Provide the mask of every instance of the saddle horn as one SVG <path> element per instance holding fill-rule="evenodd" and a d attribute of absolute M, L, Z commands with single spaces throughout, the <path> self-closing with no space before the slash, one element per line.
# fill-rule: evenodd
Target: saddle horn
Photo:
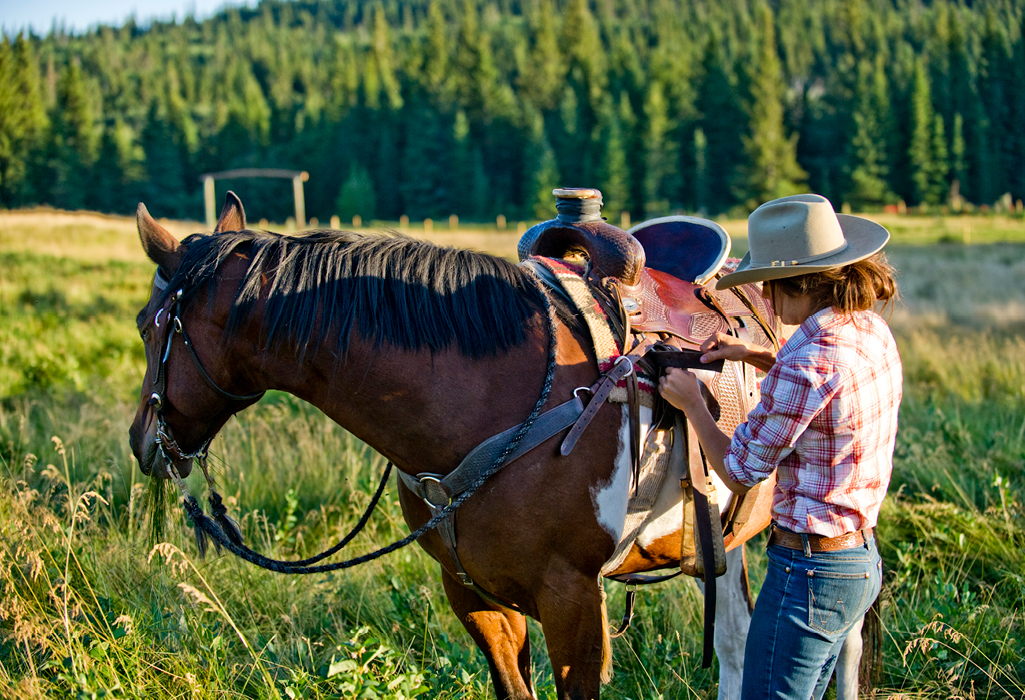
<path fill-rule="evenodd" d="M 602 196 L 600 190 L 589 188 L 562 188 L 553 190 L 556 200 L 557 218 L 533 226 L 521 238 L 517 248 L 520 262 L 534 256 L 561 258 L 586 256 L 593 267 L 603 276 L 615 277 L 627 285 L 638 284 L 645 262 L 645 252 L 640 242 L 630 234 L 604 220 L 601 216 Z"/>

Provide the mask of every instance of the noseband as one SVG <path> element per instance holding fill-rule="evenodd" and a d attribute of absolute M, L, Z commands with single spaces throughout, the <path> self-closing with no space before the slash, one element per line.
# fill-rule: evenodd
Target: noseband
<path fill-rule="evenodd" d="M 209 437 L 197 450 L 191 453 L 184 452 L 172 435 L 163 415 L 163 409 L 166 397 L 167 365 L 174 336 L 180 333 L 185 346 L 188 350 L 200 375 L 218 395 L 230 401 L 241 402 L 257 400 L 264 395 L 265 391 L 244 395 L 239 395 L 226 391 L 218 385 L 204 368 L 182 323 L 180 301 L 183 295 L 183 290 L 179 289 L 170 298 L 171 305 L 167 311 L 167 319 L 164 323 L 170 323 L 165 348 L 157 368 L 157 372 L 147 404 L 153 408 L 157 419 L 156 443 L 159 453 L 169 467 L 169 472 L 176 471 L 173 467 L 175 461 L 198 459 L 204 468 L 209 446 L 214 436 Z M 165 291 L 169 282 L 158 267 L 154 280 L 153 285 L 160 292 Z M 165 311 L 163 306 L 155 313 L 154 324 L 157 328 L 161 327 L 161 316 Z"/>

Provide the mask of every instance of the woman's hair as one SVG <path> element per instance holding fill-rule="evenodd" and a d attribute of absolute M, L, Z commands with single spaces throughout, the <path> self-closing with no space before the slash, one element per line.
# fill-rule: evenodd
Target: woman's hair
<path fill-rule="evenodd" d="M 880 301 L 889 306 L 895 302 L 899 296 L 894 270 L 881 251 L 870 257 L 845 266 L 814 273 L 769 281 L 772 293 L 779 291 L 790 296 L 810 295 L 815 311 L 831 306 L 838 314 L 850 314 L 854 312 L 871 309 Z"/>

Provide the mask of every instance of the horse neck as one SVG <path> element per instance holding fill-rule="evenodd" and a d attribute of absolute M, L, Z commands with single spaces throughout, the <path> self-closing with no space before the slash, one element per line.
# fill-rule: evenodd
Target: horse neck
<path fill-rule="evenodd" d="M 342 359 L 327 351 L 312 351 L 300 360 L 292 349 L 282 348 L 262 358 L 260 372 L 266 377 L 267 387 L 286 391 L 314 405 L 345 428 L 403 468 L 413 471 L 448 472 L 479 442 L 525 419 L 540 393 L 544 377 L 544 345 L 537 337 L 503 354 L 483 359 L 471 359 L 453 348 L 433 353 L 425 350 L 410 351 L 374 344 L 354 334 Z"/>

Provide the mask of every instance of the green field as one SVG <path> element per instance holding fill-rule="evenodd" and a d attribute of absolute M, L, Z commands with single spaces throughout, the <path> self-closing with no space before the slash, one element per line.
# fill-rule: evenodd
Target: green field
<path fill-rule="evenodd" d="M 154 267 L 143 258 L 131 221 L 50 212 L 0 213 L 0 698 L 478 698 L 493 697 L 483 660 L 447 607 L 435 564 L 416 545 L 347 573 L 306 578 L 273 575 L 227 556 L 199 559 L 185 523 L 177 518 L 155 548 L 147 517 L 146 484 L 126 444 L 145 362 L 133 318 L 148 296 Z M 1025 693 L 1025 222 L 1019 219 L 904 217 L 885 222 L 895 233 L 889 256 L 899 271 L 904 300 L 892 317 L 905 365 L 905 390 L 893 481 L 878 532 L 885 563 L 883 672 L 879 698 L 1022 698 Z M 305 556 L 328 547 L 357 520 L 385 462 L 311 407 L 277 393 L 229 423 L 213 445 L 212 463 L 231 512 L 239 514 L 248 543 L 277 558 Z M 628 635 L 614 642 L 615 676 L 603 693 L 612 698 L 715 698 L 717 673 L 700 669 L 700 599 L 693 582 L 674 581 L 640 591 L 637 620 Z M 353 550 L 361 553 L 407 534 L 393 488 Z M 510 255 L 514 233 L 436 232 L 439 240 Z M 532 624 L 535 671 L 542 698 L 554 692 L 540 631 Z M 622 611 L 623 590 L 612 585 L 610 616 Z M 764 562 L 757 546 L 751 547 L 756 582 Z M 172 228 L 177 236 L 194 230 L 188 224 Z M 743 231 L 730 224 L 740 250 Z"/>

